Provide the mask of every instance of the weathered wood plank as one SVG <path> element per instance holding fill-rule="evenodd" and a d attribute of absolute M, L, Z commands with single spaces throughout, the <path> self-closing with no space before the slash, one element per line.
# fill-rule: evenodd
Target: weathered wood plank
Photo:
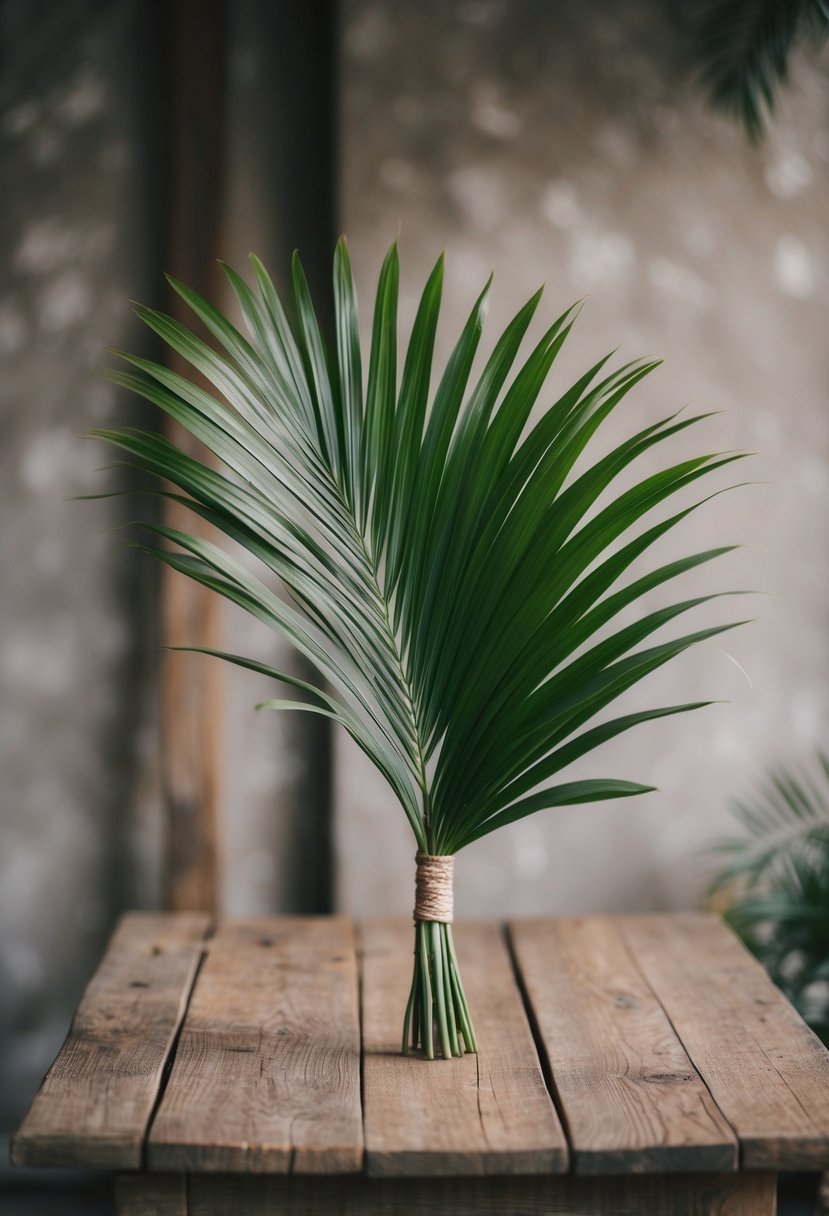
<path fill-rule="evenodd" d="M 115 1177 L 115 1216 L 188 1216 L 187 1178 L 183 1175 L 126 1174 Z"/>
<path fill-rule="evenodd" d="M 414 938 L 412 925 L 399 921 L 373 921 L 363 927 L 361 936 L 363 981 L 364 1108 L 367 1167 L 370 1176 L 389 1176 L 554 1173 L 567 1170 L 566 1142 L 546 1088 L 501 931 L 493 924 L 462 924 L 455 927 L 455 941 L 480 1052 L 460 1059 L 427 1061 L 420 1056 L 403 1057 L 399 1049 L 403 1015 L 410 984 Z"/>
<path fill-rule="evenodd" d="M 209 1178 L 194 1176 L 190 1179 L 189 1216 L 300 1216 L 464 1216 L 584 1216 L 588 1213 L 618 1216 L 776 1216 L 776 1187 L 774 1174 L 667 1175 L 590 1178 L 567 1176 L 371 1179 L 356 1177 L 339 1179 L 220 1176 Z"/>
<path fill-rule="evenodd" d="M 736 1138 L 692 1065 L 667 1016 L 638 969 L 612 918 L 515 921 L 510 927 L 513 948 L 567 1128 L 575 1169 L 578 1174 L 656 1173 L 666 1171 L 725 1171 L 737 1168 L 738 1148 Z"/>
<path fill-rule="evenodd" d="M 656 993 L 693 1062 L 741 1142 L 743 1167 L 750 1169 L 822 1169 L 829 1166 L 829 1054 L 768 977 L 764 969 L 717 917 L 705 914 L 619 918 L 620 928 L 642 971 Z"/>
<path fill-rule="evenodd" d="M 100 966 L 86 990 L 66 1039 L 12 1143 L 11 1156 L 14 1164 L 36 1166 L 72 1166 L 133 1169 L 141 1165 L 143 1138 L 160 1089 L 165 1063 L 183 1017 L 210 923 L 204 914 L 175 914 L 131 913 L 120 920 Z"/>
<path fill-rule="evenodd" d="M 345 1173 L 361 1168 L 363 1143 L 360 1095 L 360 1050 L 357 969 L 353 926 L 343 918 L 265 918 L 224 923 L 213 939 L 182 1028 L 173 1069 L 149 1137 L 147 1155 L 150 1170 Z"/>

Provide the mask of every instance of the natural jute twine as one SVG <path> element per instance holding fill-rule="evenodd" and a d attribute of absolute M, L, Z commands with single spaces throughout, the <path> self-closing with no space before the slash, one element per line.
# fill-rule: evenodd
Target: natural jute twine
<path fill-rule="evenodd" d="M 416 855 L 416 895 L 414 913 L 415 920 L 453 923 L 453 887 L 454 855 L 431 855 L 419 851 Z"/>

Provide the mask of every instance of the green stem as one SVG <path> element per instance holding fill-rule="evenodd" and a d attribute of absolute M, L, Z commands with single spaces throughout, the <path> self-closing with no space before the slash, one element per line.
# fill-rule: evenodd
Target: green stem
<path fill-rule="evenodd" d="M 436 1043 L 443 1058 L 463 1055 L 464 1051 L 477 1052 L 477 1045 L 460 976 L 452 936 L 451 923 L 417 920 L 415 924 L 415 942 L 413 976 L 404 1018 L 403 1035 L 403 1053 L 407 1055 L 421 1047 L 426 1059 L 434 1059 Z"/>
<path fill-rule="evenodd" d="M 405 1056 L 409 1054 L 409 1036 L 413 1013 L 415 1009 L 418 983 L 417 967 L 415 963 L 413 971 L 412 983 L 404 1017 L 404 1024 L 402 1040 L 402 1052 Z M 417 1031 L 415 1029 L 414 1039 L 416 1045 Z"/>
<path fill-rule="evenodd" d="M 471 1052 L 477 1053 L 477 1043 L 468 1007 L 466 996 L 464 992 L 450 926 L 447 941 L 450 960 L 450 969 L 454 986 L 457 994 L 457 1006 L 460 1011 L 464 1037 L 467 1049 Z"/>
<path fill-rule="evenodd" d="M 450 927 L 445 923 L 441 923 L 439 927 L 442 940 L 442 960 L 443 978 L 446 997 L 446 1007 L 450 1042 L 454 1045 L 458 1045 L 458 1029 L 451 983 L 449 954 L 447 940 Z"/>
<path fill-rule="evenodd" d="M 421 1002 L 420 1025 L 422 1046 L 427 1059 L 434 1059 L 434 1042 L 433 1029 L 434 1021 L 432 989 L 430 971 L 430 962 L 427 937 L 428 923 L 420 921 L 417 925 L 418 953 L 418 964 L 420 969 L 421 989 Z"/>
<path fill-rule="evenodd" d="M 450 1039 L 447 1016 L 447 1003 L 445 987 L 445 977 L 443 963 L 443 953 L 441 941 L 441 923 L 432 921 L 429 925 L 431 931 L 432 961 L 435 995 L 435 1003 L 442 1054 L 444 1058 L 449 1058 L 454 1054 L 453 1043 Z"/>

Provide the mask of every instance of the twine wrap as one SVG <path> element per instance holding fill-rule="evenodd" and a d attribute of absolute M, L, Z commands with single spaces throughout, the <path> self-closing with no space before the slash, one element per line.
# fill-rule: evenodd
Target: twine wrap
<path fill-rule="evenodd" d="M 453 887 L 454 855 L 434 855 L 420 852 L 416 853 L 416 892 L 414 914 L 414 920 L 452 923 L 454 918 Z"/>

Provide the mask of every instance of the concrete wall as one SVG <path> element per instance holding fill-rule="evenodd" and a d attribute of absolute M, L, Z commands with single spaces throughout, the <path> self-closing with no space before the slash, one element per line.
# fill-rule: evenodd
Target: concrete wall
<path fill-rule="evenodd" d="M 114 529 L 141 509 L 118 498 L 80 504 L 72 496 L 123 488 L 123 475 L 97 471 L 113 457 L 80 436 L 117 418 L 138 424 L 141 411 L 115 394 L 97 373 L 112 346 L 147 348 L 128 301 L 157 297 L 157 190 L 151 169 L 151 132 L 155 119 L 151 81 L 138 70 L 146 49 L 142 5 L 131 0 L 112 5 L 72 0 L 64 4 L 9 3 L 2 6 L 5 92 L 0 131 L 4 179 L 0 303 L 0 344 L 4 369 L 0 385 L 0 548 L 0 772 L 0 1128 L 18 1114 L 65 1031 L 69 1015 L 119 908 L 158 900 L 158 808 L 154 691 L 157 647 L 153 569 L 137 564 Z"/>
<path fill-rule="evenodd" d="M 471 847 L 456 865 L 459 909 L 467 915 L 682 907 L 699 900 L 705 882 L 705 849 L 728 825 L 727 804 L 775 760 L 806 754 L 827 738 L 829 719 L 829 583 L 826 530 L 829 458 L 829 59 L 799 62 L 768 142 L 754 150 L 735 127 L 709 112 L 693 80 L 682 6 L 646 0 L 611 5 L 488 0 L 395 4 L 346 0 L 344 33 L 343 214 L 368 311 L 373 280 L 388 242 L 400 231 L 404 329 L 437 252 L 447 250 L 444 355 L 491 269 L 496 275 L 488 326 L 490 339 L 541 282 L 547 283 L 542 318 L 551 320 L 575 299 L 587 296 L 585 309 L 551 382 L 560 387 L 621 341 L 620 358 L 661 355 L 666 365 L 632 394 L 595 450 L 684 405 L 726 412 L 676 443 L 671 455 L 740 447 L 760 453 L 741 473 L 761 484 L 719 499 L 662 546 L 663 559 L 722 543 L 739 541 L 751 547 L 683 584 L 683 594 L 716 587 L 757 587 L 771 594 L 733 609 L 758 621 L 673 663 L 624 703 L 637 707 L 713 697 L 729 703 L 631 732 L 579 767 L 580 774 L 628 778 L 658 785 L 662 792 L 637 800 L 544 812 Z M 412 846 L 402 815 L 355 747 L 338 739 L 338 820 L 340 901 L 357 914 L 411 909 Z"/>
<path fill-rule="evenodd" d="M 82 437 L 92 426 L 157 423 L 126 395 L 113 392 L 98 373 L 116 347 L 158 354 L 132 315 L 130 300 L 162 304 L 163 186 L 159 174 L 164 116 L 158 105 L 158 46 L 150 7 L 138 0 L 69 0 L 62 4 L 19 2 L 0 6 L 4 54 L 0 157 L 8 190 L 0 241 L 4 271 L 0 294 L 0 435 L 2 577 L 0 583 L 0 975 L 0 1133 L 19 1119 L 41 1075 L 60 1044 L 74 1006 L 121 909 L 160 906 L 163 837 L 159 788 L 158 677 L 160 658 L 156 565 L 124 547 L 120 526 L 149 508 L 131 498 L 74 503 L 71 497 L 127 488 L 123 471 L 100 472 L 118 456 Z M 229 913 L 321 910 L 329 900 L 327 732 L 313 719 L 254 713 L 270 687 L 261 679 L 228 667 L 224 673 L 221 907 Z M 320 227 L 331 230 L 330 149 L 320 140 L 316 155 L 325 162 L 312 183 L 286 182 L 286 167 L 313 111 L 331 100 L 303 75 L 303 62 L 328 54 L 310 44 L 316 23 L 260 0 L 241 0 L 229 7 L 228 145 L 222 256 L 241 268 L 253 248 L 285 279 L 292 249 Z M 226 613 L 228 646 L 288 669 L 297 665 L 287 646 L 242 613 Z M 305 260 L 312 283 L 327 275 L 328 250 L 317 249 Z M 310 86 L 315 100 L 299 105 Z"/>

